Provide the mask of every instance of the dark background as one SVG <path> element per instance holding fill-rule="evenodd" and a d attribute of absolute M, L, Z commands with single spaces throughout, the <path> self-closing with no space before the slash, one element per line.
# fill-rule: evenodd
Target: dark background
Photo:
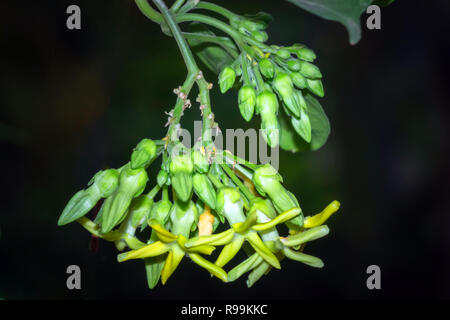
<path fill-rule="evenodd" d="M 225 6 L 238 13 L 271 12 L 275 19 L 269 30 L 271 44 L 305 43 L 317 51 L 318 64 L 324 74 L 325 97 L 321 102 L 331 121 L 332 132 L 328 142 L 321 150 L 308 154 L 281 153 L 281 170 L 287 187 L 297 195 L 305 212 L 313 215 L 334 199 L 342 201 L 341 210 L 329 221 L 330 235 L 308 246 L 306 251 L 323 259 L 326 267 L 319 270 L 289 261 L 283 261 L 283 271 L 273 271 L 250 289 L 246 288 L 244 279 L 228 284 L 221 283 L 186 259 L 166 285 L 151 291 L 147 289 L 143 262 L 137 261 L 117 264 L 115 247 L 102 241 L 96 254 L 89 250 L 90 235 L 78 225 L 56 226 L 58 216 L 74 192 L 82 188 L 94 173 L 107 166 L 118 167 L 127 161 L 133 147 L 142 137 L 160 138 L 164 135 L 165 111 L 170 110 L 176 99 L 171 90 L 184 80 L 185 68 L 174 41 L 161 33 L 159 27 L 144 17 L 131 1 L 1 1 L 0 6 L 1 71 L 0 82 L 0 133 L 2 178 L 0 224 L 0 299 L 95 299 L 99 298 L 152 299 L 361 299 L 450 298 L 449 211 L 449 144 L 448 21 L 450 5 L 447 1 L 397 2 L 382 10 L 382 30 L 369 31 L 364 26 L 362 41 L 353 47 L 348 44 L 348 35 L 341 25 L 318 18 L 284 1 L 226 1 Z M 236 90 L 220 96 L 216 85 L 213 91 L 213 109 L 222 128 L 246 127 L 237 110 Z M 71 291 L 66 288 L 66 267 L 72 264 L 80 265 L 82 272 L 82 291 Z M 82 30 L 70 31 L 65 28 L 68 4 L 78 4 L 82 11 Z M 382 290 L 369 291 L 366 287 L 366 267 L 372 264 L 380 265 Z M 184 124 L 201 118 L 194 107 L 184 118 Z M 206 73 L 210 82 L 217 79 L 212 73 Z"/>

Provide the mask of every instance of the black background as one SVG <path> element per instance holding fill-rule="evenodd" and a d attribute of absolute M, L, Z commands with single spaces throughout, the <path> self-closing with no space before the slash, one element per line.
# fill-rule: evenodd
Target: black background
<path fill-rule="evenodd" d="M 2 1 L 0 5 L 1 72 L 0 83 L 1 195 L 0 234 L 0 298 L 17 299 L 358 299 L 450 298 L 449 211 L 449 145 L 448 20 L 450 5 L 447 1 L 398 1 L 382 10 L 382 29 L 371 31 L 364 27 L 367 15 L 363 15 L 363 38 L 356 46 L 349 46 L 347 33 L 341 25 L 315 17 L 285 1 L 226 1 L 225 6 L 238 13 L 269 12 L 276 18 L 269 29 L 271 44 L 305 43 L 316 51 L 327 94 L 321 102 L 331 121 L 332 133 L 327 144 L 317 152 L 306 154 L 282 153 L 280 173 L 285 177 L 286 186 L 297 195 L 305 212 L 314 214 L 334 199 L 341 200 L 342 208 L 330 221 L 331 234 L 307 247 L 307 252 L 322 258 L 326 268 L 317 270 L 289 261 L 283 261 L 283 270 L 272 272 L 248 290 L 243 279 L 226 285 L 215 279 L 186 259 L 165 286 L 148 291 L 142 261 L 117 264 L 115 247 L 102 241 L 96 254 L 89 250 L 90 236 L 76 224 L 60 228 L 56 226 L 58 216 L 73 193 L 82 188 L 95 172 L 107 166 L 117 167 L 126 162 L 134 145 L 144 137 L 159 138 L 164 135 L 165 111 L 171 110 L 176 97 L 170 92 L 184 80 L 185 68 L 174 41 L 161 33 L 159 27 L 141 15 L 132 1 L 65 1 Z M 246 126 L 237 111 L 236 90 L 221 96 L 216 87 L 212 97 L 214 113 L 222 128 L 259 126 L 257 120 Z M 82 290 L 72 292 L 66 288 L 66 267 L 72 264 L 80 265 L 82 272 Z M 80 5 L 82 13 L 82 30 L 72 31 L 65 28 L 68 4 Z M 380 265 L 383 289 L 371 291 L 366 288 L 366 267 L 372 264 Z M 199 112 L 194 108 L 183 118 L 186 124 L 199 119 Z M 216 80 L 213 74 L 205 73 L 210 82 Z"/>

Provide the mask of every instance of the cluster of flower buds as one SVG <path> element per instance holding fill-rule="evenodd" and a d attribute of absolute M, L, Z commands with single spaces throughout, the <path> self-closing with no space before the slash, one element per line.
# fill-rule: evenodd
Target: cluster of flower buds
<path fill-rule="evenodd" d="M 246 121 L 250 121 L 255 113 L 261 116 L 261 128 L 265 139 L 269 146 L 274 147 L 279 144 L 279 123 L 277 119 L 280 102 L 283 110 L 290 119 L 292 126 L 300 137 L 308 143 L 311 143 L 311 123 L 308 111 L 308 103 L 305 97 L 308 91 L 319 97 L 324 97 L 324 91 L 321 79 L 322 75 L 318 67 L 312 63 L 316 58 L 315 52 L 300 43 L 285 47 L 264 44 L 268 37 L 264 30 L 267 26 L 267 20 L 264 15 L 260 14 L 252 18 L 237 17 L 230 20 L 230 25 L 244 35 L 245 45 L 241 46 L 241 53 L 232 63 L 224 68 L 219 75 L 220 90 L 224 93 L 234 86 L 237 78 L 240 85 L 238 96 L 239 109 L 242 116 Z"/>
<path fill-rule="evenodd" d="M 184 257 L 188 257 L 195 263 L 224 282 L 232 282 L 248 272 L 247 286 L 251 286 L 272 268 L 281 269 L 280 261 L 285 257 L 313 267 L 323 267 L 322 259 L 304 253 L 305 243 L 326 236 L 330 230 L 323 224 L 339 207 L 339 203 L 334 201 L 316 216 L 305 217 L 295 196 L 284 187 L 281 175 L 272 166 L 252 164 L 227 152 L 215 149 L 214 145 L 198 146 L 188 149 L 180 144 L 144 139 L 135 148 L 129 162 L 120 168 L 101 171 L 92 178 L 87 188 L 76 193 L 70 200 L 59 218 L 58 225 L 64 225 L 76 221 L 95 236 L 115 243 L 119 251 L 130 249 L 117 255 L 119 262 L 135 259 L 144 259 L 148 285 L 152 289 L 160 280 L 164 284 L 174 272 Z M 147 171 L 151 163 L 162 154 L 162 161 L 154 186 L 150 188 Z M 227 271 L 223 268 L 233 260 L 242 247 L 248 257 Z M 102 198 L 104 202 L 93 221 L 86 216 Z M 213 259 L 206 259 L 218 246 L 223 247 Z M 139 240 L 149 226 L 152 233 L 144 241 Z"/>

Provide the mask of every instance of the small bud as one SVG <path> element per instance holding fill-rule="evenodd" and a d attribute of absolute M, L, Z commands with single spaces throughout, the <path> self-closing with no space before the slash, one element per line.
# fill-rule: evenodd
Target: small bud
<path fill-rule="evenodd" d="M 279 124 L 277 118 L 275 114 L 269 113 L 261 112 L 261 128 L 263 137 L 267 143 L 271 148 L 275 148 L 279 143 L 279 128 L 280 130 Z"/>
<path fill-rule="evenodd" d="M 317 79 L 315 80 L 307 79 L 307 86 L 310 91 L 314 94 L 322 98 L 323 96 L 324 98 L 324 90 L 323 85 L 321 80 Z"/>
<path fill-rule="evenodd" d="M 307 78 L 312 79 L 318 79 L 322 78 L 322 75 L 318 67 L 311 63 L 305 61 L 301 61 L 301 68 L 299 71 L 301 74 Z"/>
<path fill-rule="evenodd" d="M 302 107 L 300 114 L 300 118 L 298 119 L 294 117 L 291 118 L 291 122 L 295 130 L 306 142 L 310 143 L 311 141 L 311 125 L 309 117 L 305 109 L 303 108 Z"/>
<path fill-rule="evenodd" d="M 301 67 L 301 62 L 299 60 L 295 59 L 292 59 L 287 62 L 287 65 L 290 70 L 295 72 L 300 71 Z"/>
<path fill-rule="evenodd" d="M 259 61 L 259 69 L 261 73 L 264 77 L 268 79 L 272 79 L 275 73 L 275 69 L 274 65 L 271 61 L 271 60 L 266 58 Z"/>
<path fill-rule="evenodd" d="M 168 172 L 164 170 L 160 170 L 157 176 L 157 184 L 161 187 L 166 184 L 167 184 L 168 180 Z"/>
<path fill-rule="evenodd" d="M 124 219 L 132 199 L 139 196 L 144 190 L 148 180 L 147 172 L 143 168 L 137 169 L 132 169 L 130 164 L 124 168 L 120 174 L 119 181 L 119 188 L 109 197 L 105 200 L 102 216 L 102 227 L 101 229 L 103 233 L 109 232 L 111 230 Z"/>
<path fill-rule="evenodd" d="M 115 169 L 107 169 L 109 170 L 101 171 L 95 175 L 93 185 L 97 187 L 98 187 L 100 194 L 102 198 L 106 198 L 110 196 L 117 188 L 119 184 L 119 171 Z"/>
<path fill-rule="evenodd" d="M 240 27 L 252 32 L 253 31 L 259 31 L 264 30 L 267 26 L 266 24 L 261 22 L 249 20 L 242 20 L 240 23 Z"/>
<path fill-rule="evenodd" d="M 289 59 L 291 56 L 290 52 L 286 49 L 279 49 L 276 53 L 277 56 L 283 59 Z"/>
<path fill-rule="evenodd" d="M 306 47 L 302 47 L 296 51 L 296 54 L 298 58 L 303 60 L 305 61 L 312 62 L 316 59 L 316 55 L 313 50 L 310 49 Z"/>
<path fill-rule="evenodd" d="M 181 154 L 183 155 L 178 155 L 172 158 L 169 166 L 172 185 L 177 195 L 182 202 L 188 201 L 191 196 L 192 192 L 192 175 L 194 167 L 190 155 L 186 154 Z"/>
<path fill-rule="evenodd" d="M 300 102 L 297 95 L 295 93 L 292 81 L 289 75 L 285 73 L 280 72 L 273 81 L 272 85 L 275 90 L 291 113 L 295 116 L 298 117 L 300 113 Z"/>
<path fill-rule="evenodd" d="M 251 33 L 251 37 L 253 37 L 256 41 L 261 42 L 266 42 L 268 39 L 268 34 L 264 31 L 252 31 Z"/>
<path fill-rule="evenodd" d="M 219 75 L 219 84 L 221 92 L 221 93 L 225 93 L 226 92 L 232 87 L 234 83 L 236 78 L 236 74 L 233 68 L 229 67 L 225 67 L 221 72 Z"/>
<path fill-rule="evenodd" d="M 306 78 L 299 72 L 292 72 L 290 75 L 291 78 L 293 83 L 297 88 L 302 89 L 306 88 L 307 86 Z"/>
<path fill-rule="evenodd" d="M 258 95 L 256 101 L 256 111 L 258 115 L 261 112 L 276 114 L 277 114 L 279 106 L 278 101 L 278 100 L 275 94 L 267 90 L 265 90 Z"/>
<path fill-rule="evenodd" d="M 193 187 L 195 192 L 200 199 L 212 209 L 215 210 L 216 202 L 216 193 L 212 183 L 205 174 L 196 173 L 193 177 Z"/>
<path fill-rule="evenodd" d="M 253 116 L 256 103 L 256 92 L 254 88 L 250 85 L 244 85 L 239 91 L 238 95 L 239 109 L 242 116 L 246 121 L 250 121 L 251 120 Z"/>
<path fill-rule="evenodd" d="M 169 213 L 172 206 L 172 204 L 169 200 L 165 200 L 163 199 L 153 205 L 153 206 L 150 213 L 148 221 L 152 220 L 153 219 L 163 225 L 166 223 L 169 217 Z"/>
<path fill-rule="evenodd" d="M 155 142 L 150 139 L 142 139 L 136 147 L 132 154 L 131 159 L 131 169 L 145 168 L 153 160 L 156 155 L 157 148 Z"/>
<path fill-rule="evenodd" d="M 141 195 L 132 201 L 130 206 L 129 213 L 131 216 L 131 227 L 135 228 L 139 227 L 142 223 L 146 222 L 150 214 L 153 203 L 153 199 L 145 195 Z"/>

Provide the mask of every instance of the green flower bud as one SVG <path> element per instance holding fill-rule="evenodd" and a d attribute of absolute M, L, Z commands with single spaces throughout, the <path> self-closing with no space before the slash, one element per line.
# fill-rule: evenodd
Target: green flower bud
<path fill-rule="evenodd" d="M 266 24 L 261 22 L 249 20 L 242 20 L 239 25 L 240 27 L 250 31 L 259 31 L 264 30 L 267 26 Z"/>
<path fill-rule="evenodd" d="M 70 223 L 87 214 L 97 203 L 102 198 L 109 197 L 117 188 L 119 184 L 119 171 L 114 169 L 109 169 L 104 171 L 100 171 L 94 175 L 88 184 L 90 187 L 84 190 L 77 192 L 70 200 L 64 209 L 57 223 L 60 226 Z"/>
<path fill-rule="evenodd" d="M 276 115 L 271 113 L 261 112 L 261 125 L 262 133 L 263 137 L 267 143 L 271 148 L 273 148 L 277 146 L 279 142 L 279 129 L 280 129 L 278 121 Z"/>
<path fill-rule="evenodd" d="M 283 101 L 286 106 L 289 110 L 294 116 L 298 117 L 300 113 L 300 102 L 298 97 L 294 89 L 292 81 L 289 75 L 285 73 L 280 72 L 273 81 L 272 85 L 274 89 Z"/>
<path fill-rule="evenodd" d="M 177 235 L 181 235 L 188 239 L 193 225 L 196 220 L 198 220 L 198 216 L 199 216 L 197 208 L 194 202 L 190 201 L 187 203 L 180 203 L 176 201 L 172 207 L 170 213 L 170 219 L 172 227 L 171 230 L 173 234 Z"/>
<path fill-rule="evenodd" d="M 301 67 L 301 62 L 299 60 L 295 59 L 292 59 L 287 62 L 287 65 L 290 70 L 295 72 L 300 71 Z"/>
<path fill-rule="evenodd" d="M 205 154 L 198 150 L 194 150 L 191 154 L 191 156 L 195 171 L 199 172 L 200 173 L 207 173 L 209 169 L 209 164 L 207 156 Z"/>
<path fill-rule="evenodd" d="M 322 81 L 317 79 L 315 80 L 307 79 L 307 86 L 310 91 L 314 94 L 322 98 L 323 96 L 324 98 L 324 90 L 323 86 Z"/>
<path fill-rule="evenodd" d="M 221 72 L 219 75 L 219 84 L 221 92 L 224 93 L 228 91 L 233 85 L 235 81 L 236 77 L 236 74 L 233 68 L 229 67 L 225 67 Z"/>
<path fill-rule="evenodd" d="M 207 177 L 206 174 L 195 173 L 193 177 L 193 187 L 195 192 L 200 199 L 205 203 L 213 210 L 215 210 L 216 202 L 216 193 L 212 183 Z"/>
<path fill-rule="evenodd" d="M 291 117 L 291 122 L 295 130 L 306 142 L 310 143 L 311 141 L 311 129 L 312 131 L 310 120 L 305 108 L 302 108 L 300 113 L 300 117 L 298 119 L 294 117 Z"/>
<path fill-rule="evenodd" d="M 267 222 L 267 221 L 263 219 L 265 215 L 271 219 L 272 219 L 276 217 L 276 213 L 275 209 L 269 199 L 265 199 L 257 197 L 256 197 L 251 201 L 250 206 L 249 213 L 248 215 L 253 214 L 251 213 L 256 212 L 257 216 L 257 219 L 258 223 L 263 223 Z"/>
<path fill-rule="evenodd" d="M 259 62 L 259 69 L 261 73 L 264 77 L 268 79 L 272 79 L 275 73 L 275 67 L 271 60 L 266 58 L 265 58 L 260 61 Z"/>
<path fill-rule="evenodd" d="M 253 37 L 256 41 L 261 42 L 266 42 L 268 39 L 268 34 L 264 31 L 252 31 L 251 33 L 251 37 Z"/>
<path fill-rule="evenodd" d="M 301 74 L 307 78 L 312 79 L 318 79 L 322 78 L 322 75 L 318 67 L 311 63 L 304 61 L 300 61 L 301 65 L 301 67 L 299 71 Z"/>
<path fill-rule="evenodd" d="M 222 215 L 226 218 L 230 225 L 245 221 L 245 216 L 243 210 L 243 201 L 239 192 L 234 188 L 228 187 L 224 187 L 219 190 L 217 194 L 216 206 L 216 210 Z"/>
<path fill-rule="evenodd" d="M 149 165 L 151 161 L 155 158 L 157 149 L 156 145 L 154 141 L 149 139 L 142 139 L 139 143 L 134 150 L 131 156 L 131 169 L 144 168 Z"/>
<path fill-rule="evenodd" d="M 192 192 L 192 175 L 194 167 L 192 161 L 191 156 L 186 154 L 181 154 L 183 155 L 178 155 L 172 158 L 169 166 L 171 181 L 173 187 L 180 201 L 184 202 L 188 201 L 191 196 Z"/>
<path fill-rule="evenodd" d="M 312 62 L 316 59 L 316 55 L 313 50 L 310 49 L 306 47 L 302 47 L 296 51 L 296 54 L 298 58 L 303 60 L 305 61 Z"/>
<path fill-rule="evenodd" d="M 283 59 L 289 59 L 291 56 L 290 52 L 286 49 L 282 49 L 284 48 L 280 49 L 276 52 L 276 54 L 277 56 Z"/>
<path fill-rule="evenodd" d="M 275 94 L 267 90 L 265 90 L 258 95 L 256 101 L 256 113 L 259 114 L 260 112 L 271 113 L 276 115 L 279 107 L 278 100 Z"/>
<path fill-rule="evenodd" d="M 306 78 L 299 72 L 292 72 L 290 75 L 291 78 L 293 83 L 297 88 L 301 89 L 305 89 L 307 86 Z"/>
<path fill-rule="evenodd" d="M 251 120 L 253 116 L 256 103 L 256 92 L 254 88 L 250 85 L 244 85 L 239 91 L 238 96 L 239 108 L 241 115 L 246 121 L 250 121 Z"/>
<path fill-rule="evenodd" d="M 148 178 L 146 171 L 142 168 L 138 169 L 132 169 L 130 165 L 128 165 L 121 171 L 119 179 L 119 188 L 109 197 L 105 200 L 102 216 L 102 232 L 105 233 L 111 230 L 124 219 L 132 199 L 139 196 L 144 191 Z"/>
<path fill-rule="evenodd" d="M 164 170 L 160 170 L 157 176 L 157 184 L 161 187 L 166 184 L 167 184 L 168 180 L 168 172 Z"/>

